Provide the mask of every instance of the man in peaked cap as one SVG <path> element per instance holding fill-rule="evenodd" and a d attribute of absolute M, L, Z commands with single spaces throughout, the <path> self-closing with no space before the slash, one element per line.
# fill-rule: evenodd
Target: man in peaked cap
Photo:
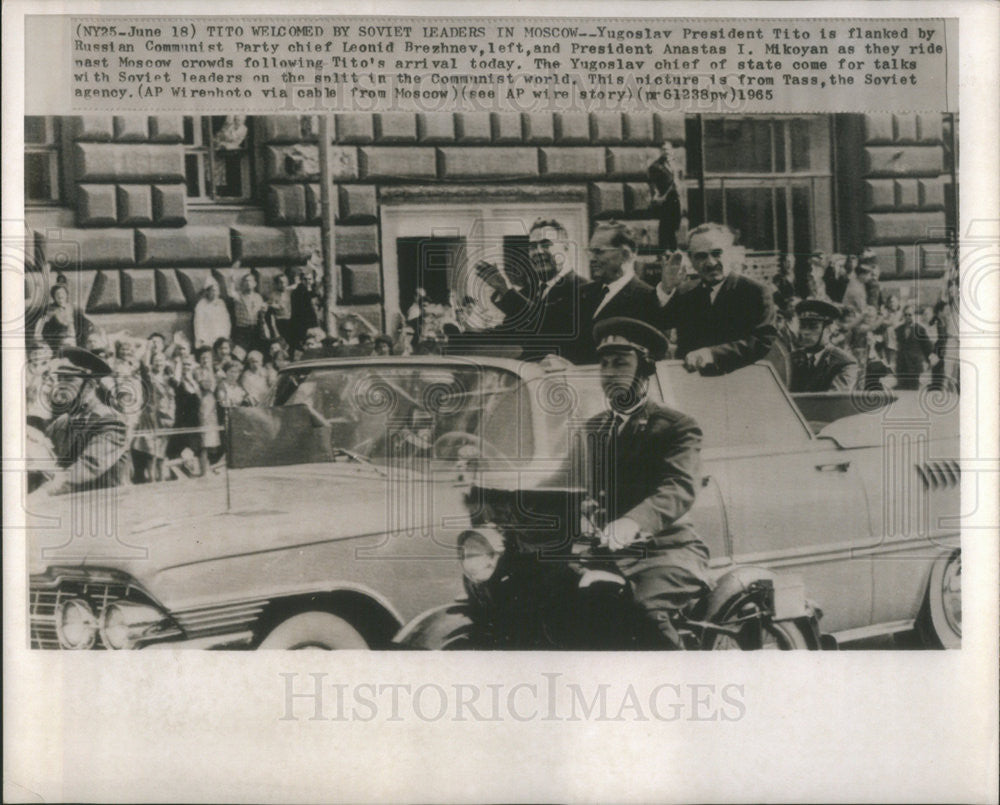
<path fill-rule="evenodd" d="M 856 359 L 848 352 L 829 343 L 829 325 L 839 317 L 840 311 L 835 304 L 819 299 L 807 299 L 798 303 L 796 309 L 799 325 L 799 348 L 791 352 L 790 392 L 848 391 L 856 387 L 859 370 Z"/>
<path fill-rule="evenodd" d="M 60 469 L 44 489 L 50 494 L 55 494 L 116 486 L 130 482 L 131 466 L 125 417 L 111 405 L 115 388 L 110 365 L 94 354 L 79 348 L 65 347 L 51 367 L 56 380 L 50 401 L 55 417 L 46 431 Z"/>
<path fill-rule="evenodd" d="M 610 410 L 588 420 L 587 431 L 593 438 L 585 439 L 587 456 L 573 456 L 571 460 L 586 460 L 583 470 L 593 495 L 602 503 L 607 515 L 602 542 L 615 551 L 624 551 L 615 562 L 632 585 L 636 599 L 646 616 L 644 642 L 649 648 L 683 647 L 669 616 L 711 587 L 707 564 L 708 550 L 685 517 L 693 503 L 700 480 L 700 450 L 702 434 L 694 419 L 648 400 L 649 377 L 655 373 L 655 362 L 664 356 L 668 344 L 662 333 L 642 321 L 618 316 L 598 322 L 593 334 L 600 365 L 600 381 Z"/>

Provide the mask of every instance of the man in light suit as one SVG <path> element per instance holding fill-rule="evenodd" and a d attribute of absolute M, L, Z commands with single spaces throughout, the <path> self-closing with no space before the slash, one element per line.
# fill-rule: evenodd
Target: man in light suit
<path fill-rule="evenodd" d="M 705 374 L 721 374 L 730 372 L 764 358 L 769 352 L 776 337 L 775 310 L 771 292 L 762 284 L 739 273 L 743 249 L 735 244 L 735 232 L 721 224 L 705 223 L 691 231 L 689 239 L 689 256 L 701 282 L 690 288 L 677 290 L 669 294 L 657 293 L 660 310 L 657 325 L 664 330 L 676 326 L 678 333 L 677 357 L 682 358 L 687 369 Z"/>

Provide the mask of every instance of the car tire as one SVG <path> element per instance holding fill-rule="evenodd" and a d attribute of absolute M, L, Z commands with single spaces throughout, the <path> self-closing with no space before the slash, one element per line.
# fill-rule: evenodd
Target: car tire
<path fill-rule="evenodd" d="M 961 649 L 961 551 L 956 551 L 950 555 L 937 560 L 931 570 L 924 599 L 917 621 L 917 630 L 924 645 L 932 648 Z"/>
<path fill-rule="evenodd" d="M 308 649 L 326 650 L 363 649 L 370 648 L 364 637 L 345 620 L 328 612 L 305 612 L 291 617 L 281 623 L 268 633 L 259 645 L 259 649 L 303 650 Z"/>

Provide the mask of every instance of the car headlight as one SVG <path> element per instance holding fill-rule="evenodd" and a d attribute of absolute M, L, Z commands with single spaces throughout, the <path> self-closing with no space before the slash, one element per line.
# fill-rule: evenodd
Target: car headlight
<path fill-rule="evenodd" d="M 58 639 L 61 646 L 66 649 L 81 650 L 90 649 L 94 644 L 98 629 L 98 622 L 89 604 L 81 598 L 72 598 L 62 603 L 59 607 L 56 614 L 56 630 Z"/>
<path fill-rule="evenodd" d="M 107 648 L 116 650 L 133 648 L 138 640 L 148 633 L 150 629 L 162 623 L 164 618 L 161 612 L 152 606 L 126 601 L 118 601 L 108 605 L 103 612 L 100 630 L 101 640 Z"/>
<path fill-rule="evenodd" d="M 491 529 L 482 529 L 463 532 L 459 538 L 459 546 L 460 560 L 463 573 L 472 582 L 481 583 L 490 579 L 496 570 L 501 556 L 504 550 L 503 539 L 499 533 Z"/>

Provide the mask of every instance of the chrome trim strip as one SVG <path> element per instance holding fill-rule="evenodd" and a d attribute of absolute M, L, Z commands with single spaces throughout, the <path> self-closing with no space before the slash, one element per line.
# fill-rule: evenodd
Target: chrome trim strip
<path fill-rule="evenodd" d="M 915 620 L 910 620 L 895 621 L 829 633 L 840 643 L 851 642 L 867 638 L 898 633 L 914 629 Z"/>
<path fill-rule="evenodd" d="M 143 647 L 143 650 L 196 649 L 206 649 L 232 647 L 249 645 L 253 639 L 253 631 L 243 631 L 241 632 L 207 636 L 186 640 L 158 642 Z"/>

